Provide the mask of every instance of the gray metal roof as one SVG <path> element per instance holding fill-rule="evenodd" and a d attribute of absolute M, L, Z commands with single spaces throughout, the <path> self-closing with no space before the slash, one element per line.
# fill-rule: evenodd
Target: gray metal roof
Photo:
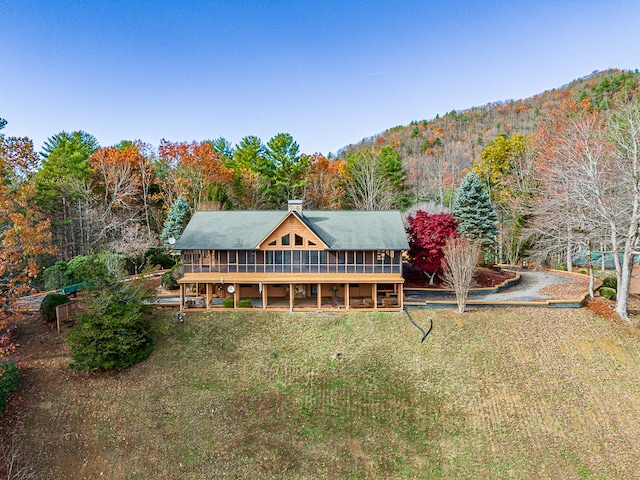
<path fill-rule="evenodd" d="M 333 250 L 408 250 L 407 238 L 400 213 L 396 211 L 305 211 L 299 217 Z M 207 249 L 218 250 L 252 250 L 288 215 L 288 211 L 200 211 L 195 213 L 174 247 L 177 250 Z"/>

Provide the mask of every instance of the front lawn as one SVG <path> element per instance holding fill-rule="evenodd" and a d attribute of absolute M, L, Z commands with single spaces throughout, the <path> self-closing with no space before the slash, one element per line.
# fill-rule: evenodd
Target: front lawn
<path fill-rule="evenodd" d="M 27 380 L 21 395 L 33 397 L 24 414 L 20 445 L 28 459 L 40 460 L 42 478 L 76 479 L 353 478 L 632 478 L 640 469 L 640 349 L 636 333 L 593 315 L 587 310 L 479 309 L 461 316 L 452 311 L 413 311 L 414 318 L 426 328 L 433 317 L 434 330 L 421 345 L 420 335 L 403 314 L 268 313 L 243 311 L 187 314 L 185 324 L 176 324 L 167 311 L 164 319 L 171 324 L 149 359 L 123 372 L 94 374 L 67 370 L 67 352 L 61 345 L 56 354 L 32 359 L 25 371 Z"/>

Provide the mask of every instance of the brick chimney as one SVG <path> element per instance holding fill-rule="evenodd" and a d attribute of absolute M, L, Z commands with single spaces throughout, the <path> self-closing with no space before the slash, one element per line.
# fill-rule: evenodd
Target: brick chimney
<path fill-rule="evenodd" d="M 288 200 L 288 210 L 289 212 L 294 211 L 300 213 L 298 214 L 302 214 L 303 206 L 303 201 L 301 200 Z"/>

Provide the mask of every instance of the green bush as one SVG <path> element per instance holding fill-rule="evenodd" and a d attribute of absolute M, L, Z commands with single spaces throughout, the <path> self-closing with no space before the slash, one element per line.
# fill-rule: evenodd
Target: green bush
<path fill-rule="evenodd" d="M 234 304 L 234 299 L 232 298 L 224 298 L 222 302 L 223 307 L 228 308 L 233 308 Z"/>
<path fill-rule="evenodd" d="M 146 263 L 152 267 L 159 266 L 163 269 L 171 269 L 176 263 L 175 259 L 170 255 L 164 251 L 160 249 L 152 249 L 147 252 L 146 257 Z"/>
<path fill-rule="evenodd" d="M 171 270 L 162 274 L 161 279 L 161 283 L 162 287 L 168 290 L 175 290 L 179 288 L 179 285 L 174 275 L 173 270 Z"/>
<path fill-rule="evenodd" d="M 566 264 L 557 264 L 559 265 L 555 265 L 554 269 L 563 271 L 567 271 L 568 269 Z"/>
<path fill-rule="evenodd" d="M 609 277 L 605 277 L 602 281 L 602 286 L 610 289 L 617 290 L 617 277 L 615 276 L 607 276 Z"/>
<path fill-rule="evenodd" d="M 67 271 L 66 273 L 69 284 L 73 284 L 83 282 L 87 282 L 95 285 L 102 281 L 109 275 L 107 266 L 101 258 L 95 254 L 89 254 L 91 255 L 84 256 L 80 255 L 73 258 L 68 262 Z"/>
<path fill-rule="evenodd" d="M 68 266 L 66 262 L 62 261 L 57 261 L 53 266 L 48 267 L 43 271 L 42 276 L 45 290 L 55 290 L 63 287 L 69 284 L 67 273 Z"/>
<path fill-rule="evenodd" d="M 3 408 L 6 403 L 7 394 L 12 391 L 16 390 L 18 388 L 19 376 L 18 370 L 13 362 L 0 362 L 0 414 L 2 414 Z"/>
<path fill-rule="evenodd" d="M 64 304 L 71 302 L 68 296 L 64 294 L 60 293 L 51 293 L 46 295 L 42 301 L 40 307 L 40 314 L 43 319 L 48 322 L 54 322 L 56 319 L 56 306 Z"/>
<path fill-rule="evenodd" d="M 76 325 L 69 333 L 68 340 L 71 349 L 72 367 L 83 370 L 96 370 L 125 368 L 148 357 L 153 349 L 152 324 L 148 315 L 149 307 L 142 302 L 149 295 L 149 291 L 145 290 L 141 283 L 132 282 L 125 284 L 112 281 L 100 288 L 92 288 L 89 292 L 88 301 L 84 312 L 79 314 Z"/>
<path fill-rule="evenodd" d="M 599 291 L 600 295 L 610 300 L 614 300 L 616 296 L 616 291 L 610 288 L 605 287 L 601 287 Z"/>
<path fill-rule="evenodd" d="M 238 305 L 239 308 L 252 308 L 252 302 L 250 298 L 245 298 L 247 299 L 243 299 L 239 300 Z"/>

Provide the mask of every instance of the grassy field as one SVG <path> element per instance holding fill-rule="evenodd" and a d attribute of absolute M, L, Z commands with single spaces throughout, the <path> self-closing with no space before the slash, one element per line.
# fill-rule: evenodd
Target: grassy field
<path fill-rule="evenodd" d="M 184 325 L 167 320 L 168 332 L 159 339 L 150 359 L 123 372 L 91 374 L 69 371 L 66 347 L 47 331 L 50 353 L 33 356 L 24 366 L 26 382 L 21 395 L 31 398 L 21 419 L 20 446 L 28 459 L 39 462 L 41 478 L 74 479 L 349 478 L 572 478 L 595 479 L 638 478 L 640 468 L 640 343 L 636 332 L 595 316 L 587 310 L 513 309 L 476 310 L 461 316 L 452 311 L 415 311 L 414 318 L 425 327 L 433 317 L 434 330 L 421 345 L 420 335 L 403 314 L 310 314 L 227 312 L 188 314 Z"/>

